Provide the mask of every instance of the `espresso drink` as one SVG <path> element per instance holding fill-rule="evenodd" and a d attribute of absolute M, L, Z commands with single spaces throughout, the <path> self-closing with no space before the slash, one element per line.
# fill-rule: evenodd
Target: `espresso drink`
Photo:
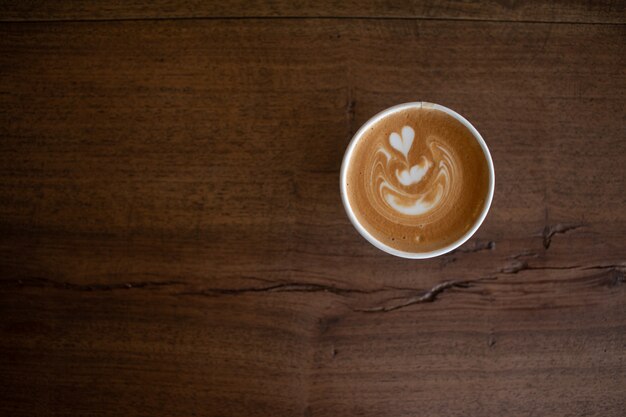
<path fill-rule="evenodd" d="M 424 104 L 401 109 L 387 115 L 368 127 L 356 141 L 345 170 L 343 186 L 351 209 L 359 223 L 377 240 L 390 247 L 404 252 L 419 253 L 434 251 L 445 247 L 459 240 L 475 225 L 489 201 L 490 175 L 489 163 L 480 144 L 469 129 L 457 119 L 443 111 Z"/>

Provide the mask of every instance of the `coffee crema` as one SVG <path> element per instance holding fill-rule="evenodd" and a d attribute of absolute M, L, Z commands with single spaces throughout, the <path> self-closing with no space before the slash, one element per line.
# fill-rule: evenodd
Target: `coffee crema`
<path fill-rule="evenodd" d="M 346 197 L 355 216 L 364 229 L 377 240 L 390 247 L 404 252 L 419 253 L 434 251 L 445 247 L 459 240 L 475 225 L 488 202 L 490 187 L 490 165 L 478 140 L 466 126 L 454 117 L 442 111 L 423 104 L 401 109 L 384 116 L 366 129 L 356 141 L 343 178 Z"/>

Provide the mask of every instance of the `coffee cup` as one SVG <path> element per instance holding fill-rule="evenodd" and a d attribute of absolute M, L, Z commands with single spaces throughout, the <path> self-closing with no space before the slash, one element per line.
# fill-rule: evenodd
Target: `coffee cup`
<path fill-rule="evenodd" d="M 349 219 L 359 233 L 374 246 L 392 255 L 413 259 L 424 259 L 443 255 L 462 245 L 478 230 L 490 209 L 495 187 L 495 173 L 492 159 L 486 143 L 475 127 L 462 116 L 445 106 L 424 102 L 412 102 L 393 106 L 373 116 L 354 135 L 345 152 L 340 173 L 340 190 L 343 203 Z"/>

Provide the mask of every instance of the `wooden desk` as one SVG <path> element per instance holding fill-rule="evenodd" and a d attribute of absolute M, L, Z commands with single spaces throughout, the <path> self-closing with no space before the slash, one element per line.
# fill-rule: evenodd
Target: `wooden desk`
<path fill-rule="evenodd" d="M 626 82 L 624 2 L 487 2 L 482 8 L 464 1 L 405 3 L 392 7 L 376 1 L 316 2 L 294 6 L 291 2 L 186 2 L 159 0 L 146 7 L 138 2 L 4 2 L 0 1 L 0 292 L 0 415 L 22 416 L 622 416 L 626 405 Z M 491 212 L 475 237 L 454 253 L 428 261 L 401 260 L 378 251 L 357 234 L 344 213 L 338 190 L 338 172 L 344 149 L 357 128 L 373 114 L 393 104 L 417 100 L 441 103 L 465 115 L 484 134 L 496 166 L 496 192 Z"/>

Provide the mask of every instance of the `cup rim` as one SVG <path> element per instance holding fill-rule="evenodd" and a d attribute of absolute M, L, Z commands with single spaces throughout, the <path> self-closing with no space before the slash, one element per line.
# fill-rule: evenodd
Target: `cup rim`
<path fill-rule="evenodd" d="M 408 259 L 426 259 L 436 257 L 450 252 L 457 248 L 470 239 L 482 224 L 487 215 L 492 203 L 495 187 L 495 171 L 491 155 L 486 143 L 476 128 L 461 115 L 449 108 L 441 105 L 427 102 L 407 102 L 390 107 L 378 113 L 364 123 L 354 135 L 348 145 L 343 157 L 340 174 L 340 191 L 343 204 L 349 219 L 358 232 L 372 245 L 389 254 Z M 356 217 L 350 204 L 346 190 L 347 173 L 353 151 L 365 131 L 384 117 L 407 108 L 425 108 L 439 110 L 453 117 L 463 124 L 472 134 L 481 147 L 487 161 L 489 169 L 489 188 L 486 202 L 480 215 L 471 229 L 451 244 L 435 250 L 426 252 L 407 252 L 393 248 L 378 240 L 363 227 Z"/>

